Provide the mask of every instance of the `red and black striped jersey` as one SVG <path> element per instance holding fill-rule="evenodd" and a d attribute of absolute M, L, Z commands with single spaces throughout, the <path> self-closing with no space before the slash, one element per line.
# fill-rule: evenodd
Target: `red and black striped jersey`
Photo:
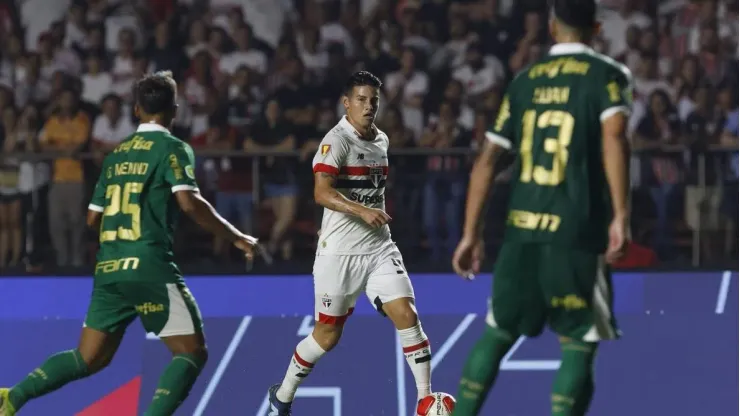
<path fill-rule="evenodd" d="M 364 140 L 344 116 L 337 125 L 327 133 L 321 143 L 313 160 L 313 173 L 328 173 L 337 176 L 335 188 L 350 200 L 371 207 L 385 210 L 385 189 L 388 172 L 388 151 L 389 140 L 386 134 L 379 130 L 373 140 Z M 385 248 L 392 243 L 389 227 L 386 225 L 377 229 L 370 227 L 361 218 L 324 208 L 317 254 L 371 254 Z"/>

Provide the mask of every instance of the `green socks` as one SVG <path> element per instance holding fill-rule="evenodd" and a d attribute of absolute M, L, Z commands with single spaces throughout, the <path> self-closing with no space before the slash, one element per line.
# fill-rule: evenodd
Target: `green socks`
<path fill-rule="evenodd" d="M 582 416 L 586 414 L 594 392 L 593 375 L 593 365 L 597 344 L 571 340 L 561 342 L 562 355 L 561 365 L 557 373 L 551 396 L 553 416 Z"/>
<path fill-rule="evenodd" d="M 486 397 L 498 374 L 500 362 L 512 346 L 516 339 L 503 330 L 496 328 L 487 327 L 483 335 L 478 341 L 469 355 L 463 373 L 456 398 L 457 402 L 453 416 L 476 416 L 485 401 Z"/>
<path fill-rule="evenodd" d="M 52 392 L 71 382 L 85 377 L 89 375 L 88 367 L 77 349 L 57 353 L 48 358 L 42 365 L 31 372 L 26 378 L 11 389 L 9 393 L 9 399 L 11 403 L 17 411 L 30 400 Z"/>
<path fill-rule="evenodd" d="M 186 398 L 205 364 L 204 360 L 193 355 L 182 354 L 175 356 L 160 378 L 152 403 L 144 414 L 146 416 L 171 416 L 175 411 Z"/>

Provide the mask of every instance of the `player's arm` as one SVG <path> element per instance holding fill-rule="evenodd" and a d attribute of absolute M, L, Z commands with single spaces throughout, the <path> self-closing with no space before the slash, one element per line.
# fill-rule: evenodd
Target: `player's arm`
<path fill-rule="evenodd" d="M 244 234 L 217 213 L 210 203 L 201 196 L 194 174 L 194 156 L 191 148 L 185 143 L 176 143 L 169 151 L 165 163 L 169 164 L 165 172 L 165 179 L 170 186 L 172 191 L 181 210 L 199 225 L 216 236 L 234 243 L 237 247 L 246 251 L 243 243 L 250 245 L 256 244 L 257 240 Z"/>
<path fill-rule="evenodd" d="M 611 198 L 614 218 L 629 221 L 629 161 L 630 147 L 626 135 L 628 120 L 632 105 L 631 78 L 628 70 L 622 72 L 616 72 L 607 82 L 599 97 L 600 103 L 602 130 L 602 140 L 603 164 Z"/>
<path fill-rule="evenodd" d="M 495 123 L 492 129 L 486 133 L 482 149 L 475 160 L 471 173 L 468 191 L 463 236 L 468 239 L 481 239 L 484 227 L 484 212 L 486 204 L 489 198 L 496 162 L 500 155 L 512 147 L 511 137 L 513 133 L 511 121 L 511 107 L 508 93 L 502 101 Z"/>
<path fill-rule="evenodd" d="M 475 161 L 471 171 L 466 204 L 464 228 L 463 229 L 463 238 L 472 239 L 481 239 L 484 226 L 484 215 L 486 206 L 491 190 L 496 162 L 500 155 L 508 149 L 490 140 L 485 141 L 482 148 Z"/>
<path fill-rule="evenodd" d="M 340 172 L 340 167 L 345 165 L 349 151 L 348 145 L 340 138 L 329 133 L 321 142 L 313 161 L 313 170 L 315 179 L 314 190 L 314 199 L 316 203 L 327 209 L 359 217 L 370 226 L 375 228 L 385 225 L 390 221 L 390 217 L 380 209 L 369 208 L 348 199 L 335 188 L 338 176 Z"/>
<path fill-rule="evenodd" d="M 211 233 L 218 237 L 229 241 L 233 243 L 239 240 L 253 239 L 256 244 L 256 239 L 245 235 L 217 213 L 211 204 L 201 196 L 200 192 L 196 189 L 185 189 L 174 192 L 178 204 L 181 210 L 200 226 Z"/>
<path fill-rule="evenodd" d="M 325 208 L 335 211 L 360 217 L 363 212 L 366 208 L 362 205 L 355 202 L 351 201 L 335 189 L 335 186 L 337 177 L 335 173 L 314 169 L 315 173 L 314 198 L 317 204 Z"/>
<path fill-rule="evenodd" d="M 629 219 L 629 159 L 630 149 L 626 136 L 627 116 L 621 112 L 612 115 L 602 121 L 603 159 L 603 163 L 609 188 L 614 216 L 616 218 Z"/>
<path fill-rule="evenodd" d="M 92 198 L 88 206 L 88 210 L 87 214 L 86 223 L 88 227 L 96 231 L 100 229 L 103 214 L 106 200 L 106 168 L 104 163 L 102 169 L 102 170 L 94 189 Z"/>

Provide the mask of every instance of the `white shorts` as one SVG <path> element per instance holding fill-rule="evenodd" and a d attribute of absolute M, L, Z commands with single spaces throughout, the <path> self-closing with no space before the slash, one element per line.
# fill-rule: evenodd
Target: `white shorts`
<path fill-rule="evenodd" d="M 365 255 L 316 255 L 313 272 L 315 291 L 315 318 L 317 322 L 336 325 L 342 325 L 353 312 L 358 296 L 364 291 L 375 308 L 383 315 L 382 304 L 401 298 L 414 298 L 414 292 L 400 252 L 395 245 L 377 253 Z"/>

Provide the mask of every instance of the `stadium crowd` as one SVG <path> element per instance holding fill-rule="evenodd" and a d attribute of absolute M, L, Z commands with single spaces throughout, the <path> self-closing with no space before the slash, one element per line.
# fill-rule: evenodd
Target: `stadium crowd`
<path fill-rule="evenodd" d="M 344 79 L 355 70 L 368 69 L 384 81 L 379 127 L 391 138 L 392 165 L 387 198 L 393 233 L 409 262 L 448 259 L 459 238 L 467 178 L 472 154 L 495 114 L 509 79 L 548 51 L 547 9 L 545 0 L 12 0 L 0 2 L 0 135 L 3 145 L 0 166 L 0 269 L 18 265 L 81 266 L 93 262 L 96 236 L 84 228 L 84 214 L 103 157 L 136 128 L 131 106 L 133 81 L 147 72 L 172 69 L 179 84 L 179 110 L 173 133 L 189 142 L 196 151 L 199 185 L 221 214 L 264 239 L 266 249 L 279 259 L 305 259 L 312 256 L 317 228 L 317 210 L 312 202 L 310 161 L 322 136 L 336 123 L 342 111 L 339 99 Z M 630 122 L 635 252 L 650 261 L 713 264 L 737 259 L 738 177 L 738 4 L 736 0 L 603 0 L 601 35 L 592 47 L 626 64 L 633 71 L 635 107 Z M 184 227 L 177 254 L 186 259 L 222 260 L 232 258 L 228 244 L 208 239 L 193 227 Z M 490 236 L 492 251 L 501 235 L 505 203 L 493 203 Z M 494 199 L 506 200 L 508 169 L 498 175 Z"/>

